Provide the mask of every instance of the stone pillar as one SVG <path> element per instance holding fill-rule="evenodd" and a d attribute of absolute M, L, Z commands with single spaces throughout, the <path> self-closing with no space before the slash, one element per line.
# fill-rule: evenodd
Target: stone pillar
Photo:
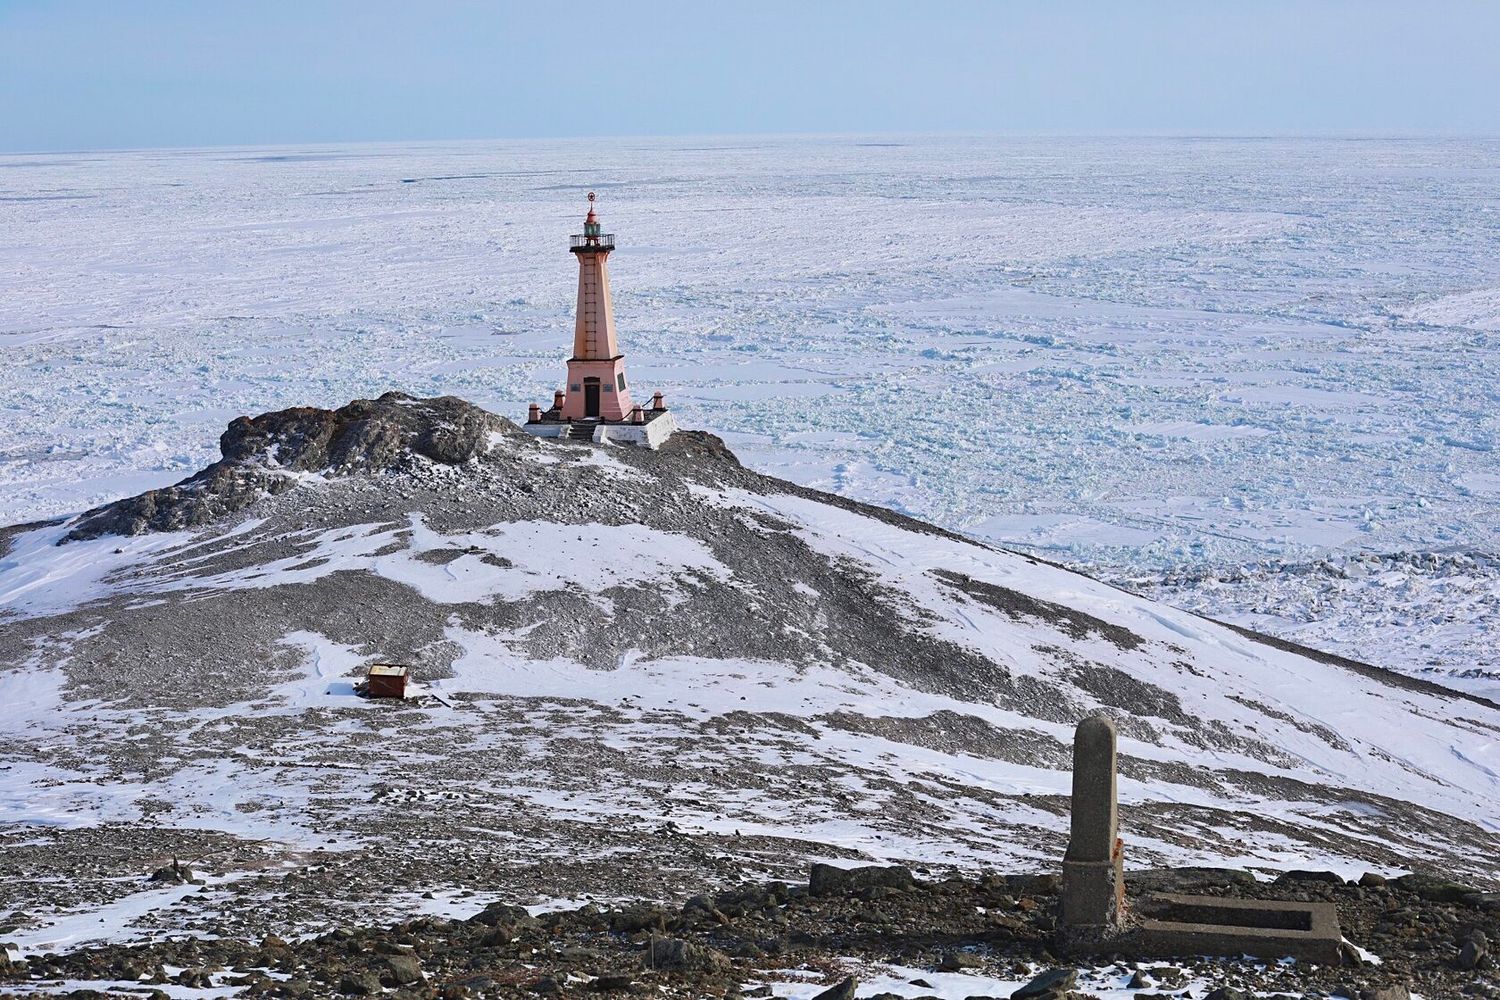
<path fill-rule="evenodd" d="M 1119 927 L 1124 899 L 1122 844 L 1118 837 L 1116 778 L 1116 726 L 1104 716 L 1092 716 L 1080 722 L 1075 734 L 1073 766 L 1070 842 L 1062 864 L 1061 929 L 1081 944 L 1086 937 L 1103 938 Z"/>

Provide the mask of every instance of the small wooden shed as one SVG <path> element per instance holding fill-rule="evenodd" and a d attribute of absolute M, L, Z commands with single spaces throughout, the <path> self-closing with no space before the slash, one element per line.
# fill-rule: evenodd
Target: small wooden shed
<path fill-rule="evenodd" d="M 375 663 L 369 668 L 366 685 L 367 697 L 404 699 L 410 670 L 406 665 L 386 663 Z"/>

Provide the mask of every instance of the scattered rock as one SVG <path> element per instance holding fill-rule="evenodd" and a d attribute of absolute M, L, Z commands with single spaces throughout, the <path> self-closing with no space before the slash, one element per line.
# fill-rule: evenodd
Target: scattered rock
<path fill-rule="evenodd" d="M 1386 885 L 1388 880 L 1384 876 L 1370 872 L 1365 872 L 1359 877 L 1358 884 L 1365 887 L 1378 887 Z"/>
<path fill-rule="evenodd" d="M 375 996 L 383 989 L 408 997 L 452 998 L 525 995 L 620 996 L 639 991 L 670 1000 L 735 996 L 740 982 L 776 968 L 835 970 L 835 959 L 909 964 L 925 953 L 944 973 L 983 967 L 1027 985 L 1016 993 L 1024 1000 L 1079 1000 L 1081 972 L 1058 967 L 1030 979 L 1035 963 L 1051 963 L 1046 903 L 1026 912 L 1002 875 L 971 881 L 952 877 L 917 882 L 906 891 L 875 885 L 847 894 L 815 895 L 775 883 L 697 896 L 681 911 L 651 903 L 626 904 L 615 910 L 589 905 L 532 919 L 521 907 L 494 903 L 464 922 L 419 916 L 388 927 L 342 927 L 310 939 L 294 931 L 248 940 L 220 927 L 215 937 L 81 948 L 69 954 L 37 956 L 26 970 L 0 964 L 0 992 L 33 979 L 91 984 L 113 980 L 200 990 L 217 984 L 249 997 Z M 1424 997 L 1462 996 L 1470 983 L 1484 984 L 1495 959 L 1488 949 L 1500 927 L 1488 912 L 1460 904 L 1431 903 L 1409 893 L 1346 886 L 1316 891 L 1337 899 L 1350 936 L 1377 950 L 1385 961 L 1380 966 L 1259 966 L 1252 963 L 1192 960 L 1173 966 L 1125 961 L 1112 968 L 1128 997 L 1175 998 L 1204 975 L 1215 989 L 1200 1000 L 1337 996 L 1352 1000 L 1407 1000 L 1412 983 Z M 1288 895 L 1267 884 L 1234 891 L 1250 899 Z M 721 904 L 734 914 L 730 926 L 703 918 Z M 940 992 L 918 977 L 905 992 L 927 996 Z M 854 987 L 841 981 L 823 994 L 839 998 Z M 885 894 L 875 904 L 865 897 L 874 888 Z M 506 920 L 526 920 L 529 926 L 517 929 Z M 670 934 L 654 933 L 664 919 Z"/>

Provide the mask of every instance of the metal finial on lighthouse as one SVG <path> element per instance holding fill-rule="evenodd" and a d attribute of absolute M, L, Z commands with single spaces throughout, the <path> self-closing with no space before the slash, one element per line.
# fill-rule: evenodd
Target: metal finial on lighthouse
<path fill-rule="evenodd" d="M 595 192 L 589 191 L 588 196 L 589 207 L 584 226 L 584 236 L 588 245 L 597 246 L 601 235 L 601 228 L 594 207 L 596 196 Z"/>

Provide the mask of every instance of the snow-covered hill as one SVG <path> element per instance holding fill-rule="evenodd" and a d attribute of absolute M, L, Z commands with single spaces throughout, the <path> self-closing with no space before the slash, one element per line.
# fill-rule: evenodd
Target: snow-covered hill
<path fill-rule="evenodd" d="M 708 434 L 680 433 L 660 452 L 543 442 L 457 399 L 419 401 L 393 394 L 337 411 L 292 410 L 232 425 L 221 462 L 188 482 L 66 521 L 4 530 L 0 560 L 0 842 L 13 875 L 0 886 L 0 908 L 22 913 L 14 939 L 32 946 L 154 927 L 207 930 L 327 923 L 344 911 L 444 910 L 459 892 L 515 898 L 656 895 L 709 881 L 800 873 L 809 859 L 893 859 L 925 868 L 1047 869 L 1060 859 L 1066 834 L 1069 740 L 1077 719 L 1102 709 L 1121 722 L 1123 827 L 1130 862 L 1390 870 L 1434 866 L 1493 883 L 1500 874 L 1500 706 L 1357 663 L 1249 634 L 892 513 L 753 473 Z M 424 696 L 405 705 L 362 701 L 352 690 L 369 662 L 410 662 Z M 198 859 L 209 884 L 140 890 L 139 876 L 174 858 Z"/>

